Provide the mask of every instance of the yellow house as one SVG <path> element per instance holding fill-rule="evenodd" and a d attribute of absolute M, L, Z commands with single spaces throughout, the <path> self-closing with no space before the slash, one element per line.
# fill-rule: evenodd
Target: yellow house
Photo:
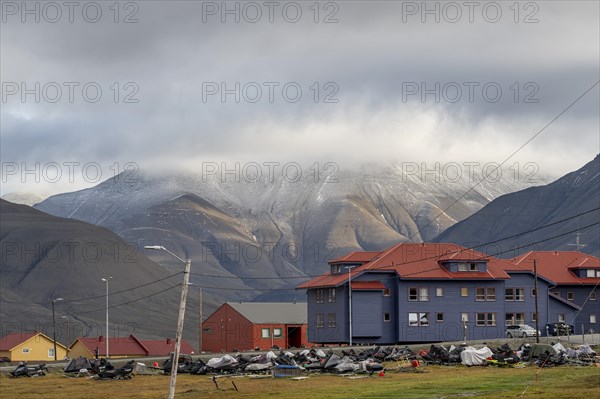
<path fill-rule="evenodd" d="M 39 332 L 13 333 L 0 338 L 0 357 L 5 357 L 9 358 L 11 362 L 27 361 L 44 362 L 54 361 L 54 341 L 47 336 Z M 61 360 L 65 358 L 67 354 L 67 347 L 56 341 L 57 360 Z"/>

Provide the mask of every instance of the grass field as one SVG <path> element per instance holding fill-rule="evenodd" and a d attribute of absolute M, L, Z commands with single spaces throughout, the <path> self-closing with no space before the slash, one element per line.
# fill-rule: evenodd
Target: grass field
<path fill-rule="evenodd" d="M 600 398 L 600 367 L 555 367 L 542 369 L 536 379 L 537 367 L 503 369 L 490 367 L 436 366 L 424 368 L 424 373 L 401 373 L 387 372 L 384 377 L 376 376 L 354 380 L 332 375 L 311 375 L 308 379 L 297 381 L 286 379 L 250 379 L 246 377 L 218 379 L 220 389 L 216 388 L 209 376 L 178 375 L 176 398 L 284 398 L 288 399 L 327 398 L 500 398 L 519 398 L 524 390 L 524 398 L 569 398 Z M 167 398 L 169 377 L 161 375 L 145 376 L 136 376 L 126 381 L 98 381 L 85 378 L 71 379 L 59 374 L 50 374 L 46 377 L 10 379 L 4 375 L 0 377 L 0 398 L 38 398 L 51 399 L 99 397 L 106 398 L 133 398 L 150 399 Z M 239 391 L 233 389 L 233 380 Z"/>

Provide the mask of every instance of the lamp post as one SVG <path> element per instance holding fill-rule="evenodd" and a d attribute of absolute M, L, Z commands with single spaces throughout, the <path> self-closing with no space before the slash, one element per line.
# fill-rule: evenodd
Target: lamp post
<path fill-rule="evenodd" d="M 158 250 L 162 250 L 166 252 L 183 263 L 185 264 L 184 274 L 179 311 L 175 345 L 172 364 L 170 381 L 169 394 L 168 398 L 173 399 L 175 395 L 176 380 L 177 374 L 179 355 L 183 331 L 185 310 L 189 279 L 189 274 L 191 266 L 191 259 L 184 260 L 168 250 L 164 246 L 154 245 L 152 246 L 145 246 L 144 249 Z"/>
<path fill-rule="evenodd" d="M 111 277 L 107 277 L 109 278 L 102 278 L 101 280 L 106 283 L 106 334 L 105 341 L 106 357 L 108 360 L 109 356 L 109 318 L 108 314 L 109 302 L 109 280 L 113 278 Z"/>
<path fill-rule="evenodd" d="M 352 330 L 352 297 L 351 276 L 351 270 L 356 266 L 347 266 L 344 268 L 348 269 L 348 284 L 349 306 L 349 346 L 352 346 L 353 331 Z"/>
<path fill-rule="evenodd" d="M 52 307 L 53 327 L 53 335 L 54 355 L 54 360 L 56 363 L 57 359 L 57 355 L 56 350 L 57 352 L 56 341 L 56 333 L 55 312 L 55 302 L 64 300 L 62 299 L 64 298 L 53 298 L 52 301 Z"/>

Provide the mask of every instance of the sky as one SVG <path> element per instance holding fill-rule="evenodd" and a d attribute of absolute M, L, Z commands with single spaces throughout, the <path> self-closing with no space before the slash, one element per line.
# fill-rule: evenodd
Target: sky
<path fill-rule="evenodd" d="M 366 163 L 500 163 L 506 160 L 505 166 L 533 164 L 542 175 L 558 177 L 582 166 L 600 152 L 599 100 L 600 58 L 598 1 L 469 2 L 339 1 L 224 1 L 21 2 L 1 1 L 0 59 L 1 94 L 0 147 L 2 174 L 0 193 L 29 192 L 46 195 L 83 189 L 124 171 L 197 173 L 208 163 L 227 165 L 272 162 L 296 162 L 304 167 L 331 162 L 342 168 L 354 168 Z"/>

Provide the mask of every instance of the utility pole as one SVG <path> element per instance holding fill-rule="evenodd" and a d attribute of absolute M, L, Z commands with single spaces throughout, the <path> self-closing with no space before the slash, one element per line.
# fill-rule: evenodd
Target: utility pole
<path fill-rule="evenodd" d="M 536 321 L 535 319 L 536 325 L 536 343 L 539 343 L 539 322 L 538 301 L 538 281 L 537 268 L 537 264 L 536 259 L 533 260 L 534 264 L 534 289 L 536 294 L 535 297 L 535 309 Z"/>
<path fill-rule="evenodd" d="M 176 379 L 178 368 L 178 364 L 179 356 L 184 324 L 184 319 L 188 288 L 189 278 L 189 274 L 191 266 L 191 260 L 187 259 L 185 262 L 184 277 L 181 296 L 176 335 L 175 349 L 174 349 L 169 392 L 168 399 L 173 399 L 175 395 Z"/>
<path fill-rule="evenodd" d="M 109 280 L 113 278 L 111 277 L 107 277 L 109 278 L 102 278 L 101 280 L 106 283 L 106 327 L 105 348 L 106 351 L 105 356 L 107 360 L 109 357 L 109 316 L 108 312 L 109 306 Z"/>
<path fill-rule="evenodd" d="M 203 291 L 201 286 L 199 289 L 199 324 L 200 322 L 199 330 L 200 328 L 199 335 L 199 353 L 202 353 L 202 344 L 203 324 Z"/>
<path fill-rule="evenodd" d="M 576 234 L 576 243 L 574 244 L 568 244 L 566 245 L 572 246 L 576 246 L 578 252 L 580 249 L 588 245 L 584 244 L 581 244 L 580 241 L 580 234 L 578 231 Z"/>
<path fill-rule="evenodd" d="M 54 355 L 54 360 L 56 363 L 57 359 L 57 355 L 56 350 L 57 352 L 56 339 L 56 333 L 55 312 L 55 302 L 64 300 L 62 299 L 64 298 L 53 298 L 52 301 L 52 308 L 53 328 L 53 335 Z"/>

